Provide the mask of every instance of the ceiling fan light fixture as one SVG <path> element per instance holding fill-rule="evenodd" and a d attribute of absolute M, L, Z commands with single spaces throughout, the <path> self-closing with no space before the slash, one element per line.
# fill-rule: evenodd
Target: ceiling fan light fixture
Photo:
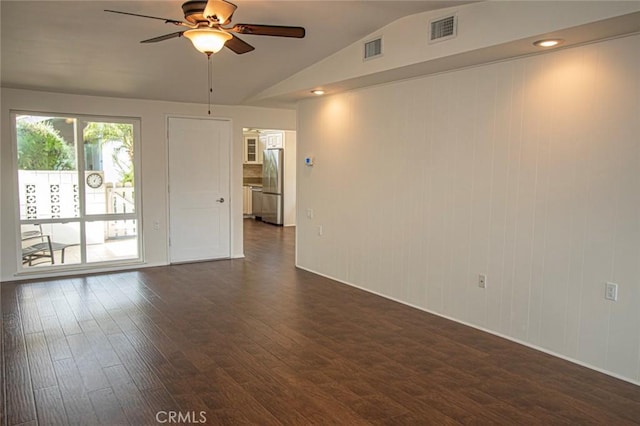
<path fill-rule="evenodd" d="M 183 35 L 189 39 L 197 50 L 208 55 L 219 52 L 223 48 L 225 43 L 232 38 L 232 35 L 220 30 L 212 28 L 198 28 L 185 31 Z"/>

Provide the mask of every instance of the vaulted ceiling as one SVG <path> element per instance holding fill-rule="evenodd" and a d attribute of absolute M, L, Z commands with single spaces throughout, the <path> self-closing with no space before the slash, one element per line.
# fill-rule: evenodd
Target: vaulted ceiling
<path fill-rule="evenodd" d="M 104 8 L 179 20 L 183 20 L 180 1 L 3 1 L 1 3 L 1 83 L 4 87 L 104 96 L 203 103 L 207 103 L 207 60 L 205 55 L 197 52 L 186 38 L 177 38 L 153 44 L 140 44 L 139 41 L 177 31 L 176 27 L 157 20 L 105 13 Z M 233 17 L 233 23 L 249 23 L 304 26 L 308 32 L 305 39 L 293 39 L 242 35 L 242 39 L 255 46 L 255 50 L 242 56 L 225 49 L 212 57 L 213 87 L 212 103 L 232 105 L 239 104 L 293 74 L 317 62 L 394 20 L 408 15 L 469 2 L 463 1 L 265 1 L 233 0 L 238 7 Z"/>

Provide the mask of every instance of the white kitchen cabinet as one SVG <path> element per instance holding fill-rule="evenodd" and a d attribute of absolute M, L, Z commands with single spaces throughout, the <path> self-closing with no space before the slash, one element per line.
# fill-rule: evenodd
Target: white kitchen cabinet
<path fill-rule="evenodd" d="M 261 137 L 261 139 L 264 139 L 266 149 L 273 148 L 284 148 L 284 135 L 280 131 L 275 133 L 269 133 Z"/>
<path fill-rule="evenodd" d="M 243 214 L 246 215 L 251 215 L 252 213 L 252 190 L 250 186 L 243 186 Z"/>
<path fill-rule="evenodd" d="M 244 136 L 244 164 L 262 164 L 263 154 L 263 147 L 259 137 L 257 136 Z"/>
<path fill-rule="evenodd" d="M 284 132 L 270 132 L 266 133 L 257 134 L 244 133 L 244 164 L 263 164 L 263 152 L 265 149 L 276 148 L 284 148 Z"/>

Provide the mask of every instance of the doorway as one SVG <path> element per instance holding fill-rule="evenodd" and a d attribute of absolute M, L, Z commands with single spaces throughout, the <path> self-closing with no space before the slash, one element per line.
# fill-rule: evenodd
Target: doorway
<path fill-rule="evenodd" d="M 170 263 L 177 263 L 230 258 L 230 206 L 229 202 L 230 186 L 230 164 L 231 122 L 222 119 L 189 118 L 169 117 L 168 121 L 169 171 L 169 203 Z"/>
<path fill-rule="evenodd" d="M 261 192 L 264 184 L 265 160 L 264 151 L 268 149 L 283 149 L 283 158 L 279 167 L 283 167 L 282 180 L 283 185 L 282 192 L 282 226 L 296 226 L 296 131 L 259 128 L 243 128 L 244 153 L 243 158 L 243 213 L 245 218 L 250 218 L 254 220 L 260 220 L 263 216 L 261 209 L 265 204 L 261 202 Z"/>

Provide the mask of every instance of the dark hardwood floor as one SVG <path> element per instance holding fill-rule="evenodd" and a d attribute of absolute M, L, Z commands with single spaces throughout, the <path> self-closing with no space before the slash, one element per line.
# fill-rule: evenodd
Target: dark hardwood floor
<path fill-rule="evenodd" d="M 135 271 L 2 285 L 5 404 L 3 408 L 5 425 L 83 424 L 134 425 L 169 423 L 170 419 L 213 424 L 508 424 L 582 424 L 622 425 L 640 423 L 640 391 L 639 387 L 458 324 L 294 268 L 294 230 L 245 220 L 245 259 L 150 268 Z"/>

